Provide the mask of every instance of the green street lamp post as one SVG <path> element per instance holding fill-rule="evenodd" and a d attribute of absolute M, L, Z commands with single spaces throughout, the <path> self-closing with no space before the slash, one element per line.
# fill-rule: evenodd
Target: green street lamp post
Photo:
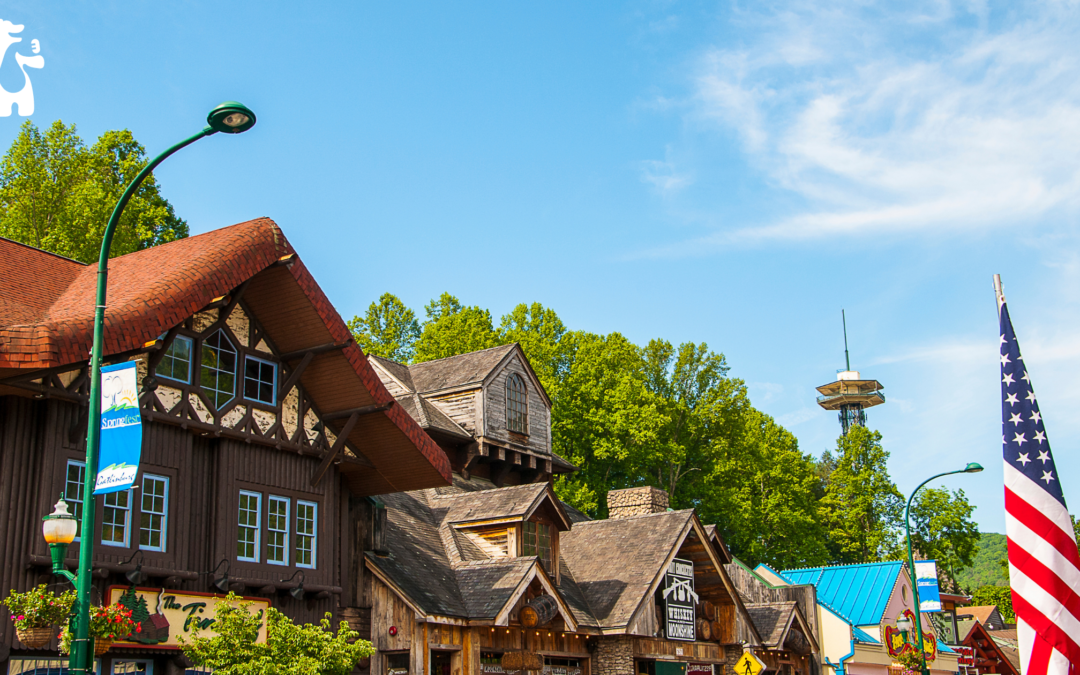
<path fill-rule="evenodd" d="M 179 150 L 202 138 L 219 132 L 233 134 L 241 133 L 256 125 L 256 115 L 238 102 L 228 101 L 214 108 L 207 117 L 207 126 L 196 134 L 172 146 L 154 158 L 127 187 L 114 209 L 104 232 L 99 258 L 93 340 L 90 362 L 91 389 L 90 387 L 85 477 L 83 488 L 82 538 L 80 543 L 78 570 L 74 576 L 64 568 L 64 554 L 75 533 L 56 535 L 56 542 L 50 540 L 54 573 L 76 581 L 77 598 L 72 610 L 72 628 L 74 636 L 68 668 L 73 675 L 89 675 L 94 672 L 92 646 L 89 638 L 91 574 L 95 523 L 95 507 L 94 494 L 101 425 L 100 388 L 109 254 L 114 233 L 124 209 L 145 178 L 164 160 Z M 53 514 L 46 517 L 45 538 L 50 539 L 50 520 L 63 521 L 69 517 L 66 504 L 61 500 Z"/>
<path fill-rule="evenodd" d="M 907 539 L 907 548 L 909 571 L 912 584 L 912 591 L 915 608 L 915 645 L 920 654 L 922 664 L 921 671 L 922 675 L 929 675 L 929 669 L 927 665 L 921 622 L 920 600 L 914 566 L 910 521 L 910 507 L 915 496 L 921 488 L 931 481 L 944 476 L 961 473 L 977 473 L 983 471 L 983 467 L 979 463 L 967 463 L 964 469 L 957 470 L 941 473 L 930 477 L 918 485 L 908 499 L 905 509 L 905 523 Z"/>

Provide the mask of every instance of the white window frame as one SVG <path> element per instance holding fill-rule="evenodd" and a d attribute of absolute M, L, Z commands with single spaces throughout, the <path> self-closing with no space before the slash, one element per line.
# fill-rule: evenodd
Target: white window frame
<path fill-rule="evenodd" d="M 307 500 L 297 500 L 296 516 L 294 522 L 299 518 L 300 506 L 303 505 L 312 507 L 312 533 L 301 535 L 298 527 L 294 529 L 296 533 L 295 540 L 298 547 L 302 537 L 310 537 L 311 541 L 311 560 L 310 564 L 301 564 L 299 561 L 299 555 L 294 556 L 296 563 L 295 567 L 307 569 L 315 569 L 317 565 L 318 523 L 318 502 Z"/>
<path fill-rule="evenodd" d="M 188 365 L 186 379 L 181 379 L 162 374 L 155 369 L 154 375 L 172 381 L 181 382 L 185 384 L 190 384 L 192 375 L 192 363 L 194 359 L 195 349 L 194 339 L 190 337 L 178 334 L 174 336 L 173 341 L 170 345 L 169 350 L 179 341 L 188 343 Z M 166 359 L 171 358 L 167 351 L 162 358 L 162 362 Z"/>
<path fill-rule="evenodd" d="M 133 526 L 132 517 L 132 509 L 133 495 L 131 489 L 108 493 L 104 495 L 101 520 L 102 534 L 101 545 L 106 546 L 122 548 L 129 548 Z M 108 509 L 122 510 L 125 514 L 124 537 L 123 542 L 118 542 L 108 541 L 104 539 L 105 515 Z M 123 508 L 116 506 L 110 506 L 106 503 L 111 496 L 127 493 L 127 507 Z"/>
<path fill-rule="evenodd" d="M 252 355 L 245 355 L 245 358 L 242 378 L 243 398 L 247 400 L 272 406 L 276 406 L 277 402 L 278 368 L 278 364 L 272 361 Z M 268 402 L 257 398 L 251 398 L 246 395 L 246 383 L 248 379 L 246 372 L 246 367 L 248 359 L 262 364 L 269 365 L 273 371 L 273 379 L 271 383 L 271 396 L 272 400 Z M 255 382 L 262 382 L 260 379 Z"/>
<path fill-rule="evenodd" d="M 267 551 L 267 564 L 283 566 L 289 566 L 290 547 L 291 503 L 291 498 L 275 495 L 269 495 L 267 502 L 267 528 L 268 532 Z M 284 529 L 272 529 L 271 522 L 270 505 L 276 502 L 285 504 Z M 281 533 L 284 537 L 282 546 L 284 557 L 284 561 L 277 561 L 271 560 L 271 552 L 270 533 Z"/>
<path fill-rule="evenodd" d="M 77 532 L 82 528 L 81 508 L 83 505 L 83 497 L 82 492 L 85 479 L 85 474 L 86 466 L 84 461 L 68 459 L 65 468 L 64 496 L 65 500 L 73 504 L 72 514 L 76 516 L 77 522 Z M 72 465 L 79 467 L 82 471 L 83 477 L 83 481 L 76 486 L 75 497 L 69 497 L 67 488 L 69 484 L 68 473 Z M 81 541 L 81 536 L 76 536 L 74 541 L 77 542 Z M 79 508 L 74 508 L 76 504 Z"/>
<path fill-rule="evenodd" d="M 169 500 L 169 477 L 153 474 L 144 474 L 141 485 L 139 510 L 140 516 L 140 528 L 138 549 L 143 550 L 162 552 L 166 552 L 167 546 L 168 522 Z M 161 516 L 160 547 L 141 544 L 142 522 L 141 516 L 145 513 Z M 164 482 L 163 508 L 163 512 L 159 513 L 151 511 L 147 512 L 143 508 L 146 484 L 147 479 Z"/>
<path fill-rule="evenodd" d="M 240 556 L 238 551 L 236 559 L 243 562 L 260 562 L 262 501 L 262 493 L 246 490 L 240 490 L 238 495 L 243 496 L 254 497 L 256 501 L 256 510 L 255 508 L 256 521 L 254 527 L 255 538 L 253 543 L 254 557 L 252 558 Z M 238 528 L 238 536 L 237 543 L 240 544 L 239 533 L 241 528 L 250 528 L 251 526 L 241 524 L 239 519 L 240 513 L 240 503 L 238 498 L 237 522 Z"/>
<path fill-rule="evenodd" d="M 113 675 L 125 675 L 125 671 L 120 671 L 115 668 L 119 665 L 129 663 L 137 664 L 146 666 L 145 675 L 153 675 L 154 669 L 154 664 L 153 660 L 145 659 L 136 659 L 124 658 L 114 660 L 112 664 L 112 671 Z"/>

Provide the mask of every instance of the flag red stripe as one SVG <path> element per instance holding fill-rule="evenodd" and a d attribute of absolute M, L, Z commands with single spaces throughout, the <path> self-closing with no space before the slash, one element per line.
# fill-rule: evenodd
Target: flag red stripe
<path fill-rule="evenodd" d="M 1078 550 L 1076 540 L 1071 538 L 1056 524 L 1042 513 L 1014 493 L 1006 487 L 1005 492 L 1005 503 L 1006 511 L 1021 522 L 1032 531 L 1038 533 L 1075 567 L 1080 568 L 1080 554 Z"/>
<path fill-rule="evenodd" d="M 1052 648 L 1047 642 L 1036 635 L 1028 662 L 1022 672 L 1026 675 L 1047 675 L 1049 668 L 1049 662 L 1052 652 Z"/>
<path fill-rule="evenodd" d="M 1013 608 L 1017 617 L 1021 618 L 1033 628 L 1036 634 L 1035 646 L 1041 641 L 1048 642 L 1050 646 L 1056 648 L 1074 664 L 1080 664 L 1080 646 L 1059 626 L 1045 616 L 1022 596 L 1013 592 Z"/>
<path fill-rule="evenodd" d="M 1010 539 L 1009 562 L 1056 599 L 1060 603 L 1075 617 L 1080 618 L 1080 596 L 1075 593 L 1070 586 L 1049 568 L 1022 547 L 1017 545 Z"/>

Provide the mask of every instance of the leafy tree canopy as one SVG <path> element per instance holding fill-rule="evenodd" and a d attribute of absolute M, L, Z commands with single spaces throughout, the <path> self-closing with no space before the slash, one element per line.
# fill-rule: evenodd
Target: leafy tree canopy
<path fill-rule="evenodd" d="M 926 488 L 919 492 L 912 504 L 910 513 L 913 548 L 919 551 L 923 557 L 936 560 L 940 578 L 955 581 L 955 572 L 971 565 L 979 548 L 980 536 L 976 525 L 971 519 L 974 508 L 968 501 L 962 489 L 952 492 L 943 488 Z"/>
<path fill-rule="evenodd" d="M 897 556 L 898 539 L 904 505 L 904 498 L 890 479 L 886 465 L 889 454 L 881 445 L 881 434 L 861 426 L 852 426 L 848 434 L 838 438 L 836 466 L 829 477 L 825 494 L 821 501 L 823 520 L 827 525 L 837 560 L 847 563 L 867 563 Z"/>
<path fill-rule="evenodd" d="M 56 120 L 44 133 L 27 120 L 0 163 L 0 235 L 39 248 L 84 262 L 97 261 L 105 227 L 114 207 L 126 187 L 148 162 L 144 148 L 127 130 L 106 132 L 88 149 L 74 128 Z M 173 207 L 160 193 L 158 184 L 151 174 L 143 183 L 126 207 L 114 237 L 110 255 L 117 256 L 188 236 L 187 223 L 175 215 Z"/>
<path fill-rule="evenodd" d="M 978 549 L 970 565 L 956 572 L 955 579 L 965 593 L 970 593 L 974 589 L 984 586 L 1009 586 L 1007 566 L 1001 564 L 1007 559 L 1007 539 L 1005 535 L 994 533 L 981 533 L 979 537 Z"/>
<path fill-rule="evenodd" d="M 240 597 L 230 592 L 227 597 L 216 602 L 214 630 L 217 634 L 212 637 L 195 637 L 189 640 L 180 639 L 185 655 L 198 666 L 205 667 L 220 675 L 345 675 L 351 672 L 358 662 L 374 653 L 371 643 L 360 639 L 358 633 L 349 629 L 346 622 L 341 622 L 336 634 L 330 629 L 329 612 L 318 627 L 312 624 L 297 625 L 277 609 L 271 607 L 265 612 L 253 613 L 253 602 L 239 602 Z M 267 629 L 266 643 L 256 643 L 260 627 L 265 620 Z"/>
<path fill-rule="evenodd" d="M 984 586 L 975 590 L 972 594 L 971 606 L 977 606 L 996 605 L 1005 622 L 1014 624 L 1016 620 L 1012 602 L 1012 592 L 1008 586 Z M 962 614 L 964 609 L 960 608 L 957 613 Z"/>
<path fill-rule="evenodd" d="M 415 351 L 415 343 L 421 332 L 420 325 L 413 311 L 405 306 L 400 299 L 389 293 L 384 293 L 377 302 L 372 302 L 364 316 L 356 316 L 347 324 L 357 343 L 365 353 L 372 354 L 403 363 L 410 362 Z"/>

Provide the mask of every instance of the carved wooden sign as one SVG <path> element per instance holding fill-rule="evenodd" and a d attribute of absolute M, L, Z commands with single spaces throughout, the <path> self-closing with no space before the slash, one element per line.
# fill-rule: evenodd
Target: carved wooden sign
<path fill-rule="evenodd" d="M 665 636 L 672 640 L 694 641 L 696 637 L 695 607 L 698 602 L 698 596 L 694 589 L 694 566 L 691 560 L 674 559 L 666 570 L 662 594 L 665 612 Z"/>
<path fill-rule="evenodd" d="M 132 620 L 140 624 L 140 631 L 131 634 L 128 640 L 115 642 L 115 646 L 129 648 L 180 649 L 178 638 L 182 635 L 187 641 L 195 637 L 197 630 L 199 637 L 216 637 L 213 627 L 216 602 L 225 597 L 209 593 L 185 592 L 181 593 L 166 589 L 120 586 L 111 586 L 108 590 L 109 604 L 120 603 L 132 611 Z M 270 604 L 266 598 L 242 597 L 233 606 L 239 606 L 240 602 L 253 602 L 252 612 L 263 617 Z M 266 639 L 266 624 L 264 620 L 260 627 L 257 642 L 264 643 Z"/>

